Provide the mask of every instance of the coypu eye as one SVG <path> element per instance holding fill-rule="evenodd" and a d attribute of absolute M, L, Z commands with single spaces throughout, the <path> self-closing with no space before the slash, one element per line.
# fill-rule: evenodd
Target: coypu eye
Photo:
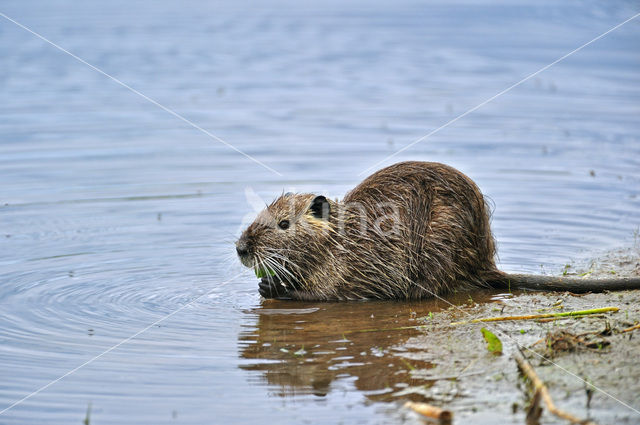
<path fill-rule="evenodd" d="M 288 229 L 290 225 L 289 220 L 281 220 L 278 224 L 279 227 L 284 230 Z"/>

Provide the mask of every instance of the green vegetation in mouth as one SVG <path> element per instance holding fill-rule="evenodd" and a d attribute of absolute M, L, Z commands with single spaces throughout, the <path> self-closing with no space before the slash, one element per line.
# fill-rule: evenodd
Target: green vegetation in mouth
<path fill-rule="evenodd" d="M 257 278 L 261 278 L 269 276 L 275 276 L 275 272 L 271 269 L 267 267 L 263 266 L 256 266 L 254 270 L 255 274 Z"/>

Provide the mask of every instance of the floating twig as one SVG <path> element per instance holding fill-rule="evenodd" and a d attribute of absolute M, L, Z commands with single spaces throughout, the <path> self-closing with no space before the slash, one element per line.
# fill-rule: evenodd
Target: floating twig
<path fill-rule="evenodd" d="M 483 322 L 506 321 L 523 320 L 540 319 L 554 317 L 571 317 L 603 313 L 608 312 L 614 312 L 619 311 L 619 307 L 605 307 L 603 308 L 566 312 L 537 314 L 533 315 L 507 316 L 502 316 L 474 319 L 469 321 L 452 322 L 451 325 L 457 325 Z"/>
<path fill-rule="evenodd" d="M 518 351 L 513 355 L 521 371 L 528 377 L 532 384 L 536 393 L 539 393 L 547 408 L 551 413 L 558 417 L 569 421 L 574 424 L 587 425 L 597 425 L 593 421 L 586 419 L 581 419 L 571 414 L 556 407 L 550 395 L 547 387 L 537 375 L 534 369 L 518 348 Z"/>
<path fill-rule="evenodd" d="M 410 408 L 420 414 L 429 418 L 437 420 L 440 425 L 447 425 L 451 424 L 453 415 L 451 411 L 442 409 L 441 408 L 424 403 L 422 403 L 407 401 L 404 406 L 405 407 Z"/>

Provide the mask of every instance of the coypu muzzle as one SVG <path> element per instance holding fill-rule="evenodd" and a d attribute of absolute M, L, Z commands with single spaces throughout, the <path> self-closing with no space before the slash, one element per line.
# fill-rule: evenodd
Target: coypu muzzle
<path fill-rule="evenodd" d="M 251 248 L 247 240 L 243 235 L 236 243 L 236 251 L 239 258 L 242 264 L 247 267 L 251 268 L 254 264 L 253 257 L 251 253 Z"/>

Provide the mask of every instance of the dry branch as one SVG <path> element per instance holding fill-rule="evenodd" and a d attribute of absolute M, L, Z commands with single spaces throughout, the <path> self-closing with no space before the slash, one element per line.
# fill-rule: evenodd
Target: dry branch
<path fill-rule="evenodd" d="M 593 421 L 586 419 L 581 419 L 556 407 L 550 395 L 547 387 L 537 375 L 534 369 L 518 348 L 518 352 L 513 355 L 520 369 L 529 379 L 534 387 L 534 391 L 539 393 L 547 408 L 551 413 L 558 417 L 569 421 L 574 424 L 587 425 L 597 425 Z"/>

